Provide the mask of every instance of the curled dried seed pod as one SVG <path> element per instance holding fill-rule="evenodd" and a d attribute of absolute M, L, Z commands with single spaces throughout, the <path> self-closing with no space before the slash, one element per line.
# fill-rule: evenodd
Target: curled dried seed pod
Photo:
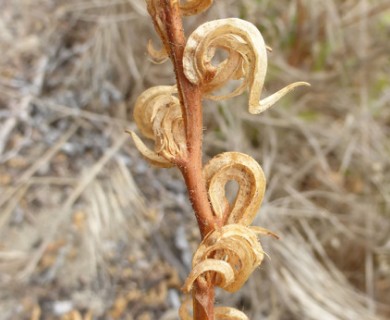
<path fill-rule="evenodd" d="M 266 182 L 264 174 L 259 164 L 252 158 L 245 154 L 237 152 L 227 152 L 218 155 L 210 160 L 206 165 L 203 170 L 209 197 L 214 214 L 220 219 L 226 223 L 230 224 L 237 223 L 237 224 L 250 225 L 254 218 L 261 204 L 264 195 Z M 225 195 L 225 186 L 227 182 L 232 180 L 237 181 L 239 188 L 234 202 L 231 207 Z"/>
<path fill-rule="evenodd" d="M 234 273 L 230 265 L 226 262 L 222 260 L 211 259 L 207 259 L 198 264 L 194 266 L 190 274 L 184 284 L 182 290 L 185 292 L 190 292 L 193 284 L 197 278 L 201 276 L 204 277 L 204 275 L 211 271 L 218 274 L 219 276 L 217 280 L 214 284 L 219 287 L 224 288 L 228 286 L 234 279 Z"/>
<path fill-rule="evenodd" d="M 144 136 L 151 139 L 155 140 L 155 134 L 153 130 L 153 120 L 157 113 L 159 109 L 164 109 L 167 105 L 174 104 L 179 104 L 179 101 L 173 94 L 177 92 L 176 86 L 156 86 L 148 89 L 143 92 L 136 100 L 133 113 L 134 119 L 139 129 Z"/>
<path fill-rule="evenodd" d="M 169 168 L 175 166 L 170 161 L 159 155 L 155 152 L 149 149 L 136 134 L 132 131 L 127 131 L 131 136 L 136 146 L 136 147 L 143 156 L 143 157 L 147 159 L 151 165 L 162 168 Z"/>
<path fill-rule="evenodd" d="M 193 15 L 200 13 L 204 11 L 210 7 L 213 2 L 213 0 L 185 0 L 183 4 L 181 0 L 180 4 L 180 7 L 182 14 L 186 16 Z"/>
<path fill-rule="evenodd" d="M 310 84 L 303 82 L 298 82 L 291 84 L 268 97 L 260 101 L 267 69 L 267 49 L 260 31 L 252 24 L 246 21 L 235 18 L 229 18 L 208 22 L 202 25 L 195 30 L 188 39 L 183 58 L 184 70 L 185 74 L 189 81 L 195 84 L 201 85 L 208 98 L 218 100 L 227 99 L 240 94 L 247 88 L 249 88 L 249 112 L 253 114 L 257 114 L 262 112 L 271 106 L 287 93 L 298 86 Z M 228 81 L 234 79 L 242 79 L 241 85 L 232 92 L 224 95 L 211 95 L 212 92 L 226 85 Z M 218 65 L 214 66 L 212 62 L 215 52 L 219 48 L 227 51 L 228 57 Z"/>
<path fill-rule="evenodd" d="M 260 265 L 264 257 L 264 253 L 255 233 L 249 228 L 245 226 L 237 224 L 230 224 L 223 227 L 212 232 L 205 237 L 199 246 L 193 258 L 193 269 L 185 282 L 183 289 L 184 292 L 189 292 L 194 282 L 200 277 L 204 277 L 211 272 L 217 272 L 216 279 L 216 285 L 229 292 L 234 292 L 240 289 L 247 280 L 254 269 Z M 235 276 L 231 279 L 231 273 Z"/>
<path fill-rule="evenodd" d="M 168 54 L 166 51 L 165 47 L 161 47 L 163 48 L 159 50 L 155 49 L 151 40 L 148 41 L 147 50 L 148 52 L 151 57 L 153 62 L 157 64 L 160 64 L 165 62 L 168 58 Z"/>
<path fill-rule="evenodd" d="M 172 161 L 176 159 L 176 157 L 183 157 L 186 153 L 187 149 L 184 128 L 184 123 L 180 106 L 178 100 L 173 104 L 166 105 L 166 108 L 158 110 L 153 120 L 153 131 L 154 131 L 156 140 L 155 151 L 167 159 Z"/>
<path fill-rule="evenodd" d="M 155 141 L 155 151 L 150 150 L 134 132 L 130 133 L 138 149 L 147 160 L 152 164 L 161 167 L 170 167 L 178 159 L 182 159 L 186 154 L 186 142 L 180 103 L 178 99 L 173 94 L 177 88 L 170 86 L 157 86 L 149 89 L 142 93 L 137 99 L 134 110 L 134 119 L 139 129 L 144 136 Z"/>

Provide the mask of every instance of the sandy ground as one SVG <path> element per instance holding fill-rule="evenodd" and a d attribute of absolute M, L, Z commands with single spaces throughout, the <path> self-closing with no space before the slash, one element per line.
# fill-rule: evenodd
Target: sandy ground
<path fill-rule="evenodd" d="M 145 89 L 157 84 L 173 84 L 171 64 L 154 65 L 147 56 L 145 47 L 149 39 L 160 46 L 142 1 L 122 0 L 103 1 L 99 0 L 0 0 L 0 319 L 66 319 L 73 320 L 112 319 L 177 319 L 177 310 L 183 298 L 180 288 L 190 269 L 192 255 L 199 241 L 199 235 L 180 174 L 174 169 L 155 170 L 142 159 L 124 129 L 134 129 L 132 110 L 135 99 Z M 262 165 L 268 180 L 266 197 L 255 223 L 279 233 L 281 240 L 264 239 L 263 245 L 270 257 L 236 295 L 218 292 L 217 303 L 236 307 L 246 312 L 251 319 L 369 320 L 390 318 L 390 46 L 390 1 L 320 1 L 308 0 L 284 1 L 226 0 L 217 2 L 207 13 L 186 19 L 187 34 L 202 22 L 225 17 L 241 17 L 257 25 L 273 51 L 269 56 L 270 65 L 266 85 L 266 95 L 293 81 L 310 81 L 312 88 L 298 90 L 261 116 L 250 116 L 245 107 L 246 95 L 218 103 L 205 100 L 205 161 L 219 152 L 232 150 L 248 153 Z"/>

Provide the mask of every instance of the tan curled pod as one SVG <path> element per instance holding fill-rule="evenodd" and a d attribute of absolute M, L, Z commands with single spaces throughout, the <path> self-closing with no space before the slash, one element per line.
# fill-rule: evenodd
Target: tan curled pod
<path fill-rule="evenodd" d="M 247 88 L 249 89 L 249 112 L 253 114 L 257 114 L 262 112 L 271 106 L 287 93 L 296 87 L 309 84 L 302 82 L 297 82 L 289 85 L 261 101 L 261 94 L 263 89 L 267 68 L 267 48 L 260 32 L 254 25 L 246 21 L 235 18 L 227 18 L 208 22 L 200 26 L 192 33 L 187 42 L 183 59 L 184 71 L 186 76 L 190 82 L 200 85 L 205 93 L 207 98 L 215 100 L 229 99 L 240 94 Z M 212 92 L 226 85 L 229 81 L 234 79 L 242 79 L 242 83 L 238 87 L 228 94 L 217 95 L 213 95 Z M 228 54 L 227 58 L 217 66 L 213 65 L 212 60 L 217 49 L 225 50 Z"/>
<path fill-rule="evenodd" d="M 168 60 L 168 54 L 165 47 L 163 47 L 159 50 L 155 49 L 151 40 L 149 40 L 147 46 L 147 50 L 151 58 L 154 63 L 159 64 L 163 63 Z"/>
<path fill-rule="evenodd" d="M 193 283 L 200 277 L 205 277 L 212 272 L 215 274 L 215 284 L 220 287 L 229 292 L 235 292 L 240 289 L 247 280 L 251 274 L 261 263 L 264 257 L 264 253 L 260 243 L 255 232 L 245 226 L 237 224 L 230 224 L 223 227 L 212 232 L 205 237 L 199 246 L 193 258 L 193 269 L 185 282 L 183 289 L 184 292 L 189 292 L 192 288 Z"/>
<path fill-rule="evenodd" d="M 209 161 L 204 168 L 203 173 L 206 183 L 210 202 L 215 215 L 227 223 L 236 223 L 246 225 L 250 225 L 258 211 L 264 196 L 266 182 L 264 173 L 259 164 L 251 157 L 245 154 L 237 152 L 226 152 L 216 156 Z M 239 188 L 234 202 L 230 207 L 225 194 L 225 186 L 227 182 L 232 180 L 237 182 Z"/>
<path fill-rule="evenodd" d="M 165 109 L 167 106 L 175 104 L 180 106 L 178 98 L 173 95 L 177 90 L 175 86 L 156 86 L 148 89 L 143 92 L 136 100 L 133 113 L 134 119 L 140 132 L 146 137 L 155 140 L 155 135 L 153 129 L 153 118 L 157 115 L 158 110 Z"/>
<path fill-rule="evenodd" d="M 155 141 L 155 146 L 154 151 L 148 148 L 138 136 L 133 132 L 130 133 L 138 149 L 141 153 L 150 163 L 159 167 L 168 167 L 173 166 L 173 162 L 176 158 L 185 156 L 186 152 L 186 142 L 183 121 L 179 99 L 173 95 L 176 91 L 176 87 L 172 86 L 157 86 L 146 90 L 140 95 L 136 101 L 134 111 L 134 119 L 141 133 L 148 138 Z"/>

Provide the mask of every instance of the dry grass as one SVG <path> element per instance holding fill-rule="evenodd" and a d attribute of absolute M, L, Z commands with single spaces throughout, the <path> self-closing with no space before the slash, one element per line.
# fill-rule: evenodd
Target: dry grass
<path fill-rule="evenodd" d="M 132 127 L 131 105 L 140 92 L 151 85 L 172 82 L 171 65 L 152 66 L 145 54 L 148 38 L 156 39 L 142 3 L 129 0 L 97 1 L 4 0 L 0 14 L 0 184 L 0 319 L 32 319 L 77 318 L 76 310 L 86 317 L 89 310 L 95 317 L 121 319 L 176 319 L 175 309 L 179 306 L 179 279 L 185 277 L 198 236 L 183 184 L 175 170 L 153 171 L 139 156 L 123 133 L 124 128 Z M 245 310 L 251 319 L 386 319 L 390 317 L 390 108 L 389 53 L 390 1 L 281 1 L 219 0 L 206 15 L 188 20 L 188 31 L 204 21 L 219 17 L 240 16 L 258 25 L 272 49 L 267 87 L 270 92 L 296 80 L 311 81 L 312 89 L 297 92 L 260 117 L 249 116 L 245 109 L 245 96 L 222 104 L 205 103 L 206 124 L 205 150 L 208 157 L 225 150 L 243 151 L 253 156 L 261 163 L 268 178 L 267 196 L 257 223 L 279 233 L 281 241 L 268 240 L 264 242 L 271 258 L 238 294 L 227 297 L 222 292 L 218 300 Z"/>

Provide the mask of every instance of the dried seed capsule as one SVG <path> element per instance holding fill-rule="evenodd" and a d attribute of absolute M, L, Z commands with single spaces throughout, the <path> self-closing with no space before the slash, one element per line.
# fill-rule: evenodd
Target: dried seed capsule
<path fill-rule="evenodd" d="M 261 95 L 267 70 L 267 49 L 260 31 L 252 24 L 246 21 L 235 18 L 229 18 L 208 22 L 200 26 L 192 33 L 187 42 L 183 58 L 184 72 L 189 81 L 195 84 L 201 85 L 206 97 L 213 100 L 223 100 L 239 95 L 247 88 L 249 89 L 249 112 L 253 114 L 259 114 L 270 107 L 286 94 L 298 86 L 309 85 L 307 82 L 297 82 L 289 85 L 266 98 L 261 100 Z M 238 87 L 228 94 L 215 95 L 211 94 L 226 85 L 232 79 L 237 80 L 242 79 L 242 83 Z M 212 60 L 217 49 L 225 50 L 228 54 L 227 58 L 217 66 L 212 65 Z"/>
<path fill-rule="evenodd" d="M 183 122 L 180 104 L 179 100 L 173 94 L 177 89 L 173 86 L 157 86 L 149 89 L 142 93 L 137 99 L 134 110 L 134 119 L 139 129 L 144 136 L 155 141 L 155 151 L 150 150 L 134 132 L 130 133 L 138 149 L 147 160 L 153 165 L 160 167 L 170 167 L 174 165 L 175 160 L 186 156 L 186 142 Z"/>
<path fill-rule="evenodd" d="M 250 225 L 258 211 L 264 196 L 266 182 L 264 174 L 259 164 L 251 157 L 245 154 L 237 152 L 227 152 L 218 155 L 210 160 L 204 168 L 203 172 L 210 200 L 214 214 L 226 223 L 236 223 L 246 225 Z M 237 181 L 239 188 L 236 198 L 232 206 L 230 207 L 225 195 L 225 186 L 227 182 L 232 180 Z"/>

